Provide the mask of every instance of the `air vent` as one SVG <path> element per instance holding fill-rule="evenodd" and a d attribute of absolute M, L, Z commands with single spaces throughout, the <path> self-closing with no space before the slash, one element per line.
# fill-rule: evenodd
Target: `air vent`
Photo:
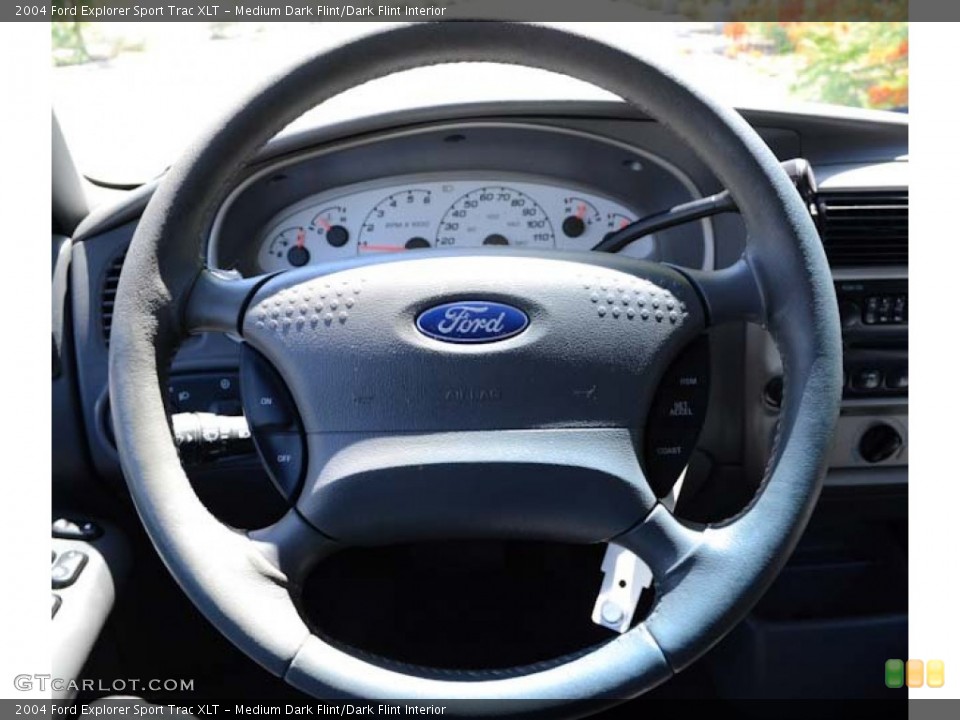
<path fill-rule="evenodd" d="M 109 346 L 114 306 L 122 267 L 126 252 L 124 251 L 111 262 L 105 274 L 101 290 L 100 308 L 102 331 L 105 344 Z"/>
<path fill-rule="evenodd" d="M 820 232 L 829 262 L 834 267 L 908 265 L 908 196 L 906 192 L 878 193 L 821 193 L 818 197 Z"/>

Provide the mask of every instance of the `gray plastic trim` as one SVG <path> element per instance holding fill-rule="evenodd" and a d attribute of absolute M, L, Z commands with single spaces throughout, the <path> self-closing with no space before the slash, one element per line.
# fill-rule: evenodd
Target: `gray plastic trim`
<path fill-rule="evenodd" d="M 129 550 L 125 540 L 114 526 L 95 520 L 105 533 L 92 543 L 54 538 L 51 546 L 58 556 L 69 549 L 87 554 L 88 561 L 74 584 L 66 588 L 51 591 L 61 597 L 62 603 L 52 622 L 51 635 L 52 641 L 51 666 L 52 677 L 68 681 L 78 679 L 115 603 L 117 594 L 129 571 Z M 52 691 L 55 700 L 72 699 L 76 693 L 67 687 Z"/>

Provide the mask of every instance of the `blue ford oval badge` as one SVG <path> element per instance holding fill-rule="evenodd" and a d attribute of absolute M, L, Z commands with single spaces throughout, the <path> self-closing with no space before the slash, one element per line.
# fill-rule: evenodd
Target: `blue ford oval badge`
<path fill-rule="evenodd" d="M 482 343 L 498 341 L 517 335 L 529 325 L 529 317 L 518 308 L 503 303 L 471 300 L 447 303 L 430 308 L 421 313 L 416 320 L 416 326 L 423 334 L 440 341 L 454 343 Z"/>

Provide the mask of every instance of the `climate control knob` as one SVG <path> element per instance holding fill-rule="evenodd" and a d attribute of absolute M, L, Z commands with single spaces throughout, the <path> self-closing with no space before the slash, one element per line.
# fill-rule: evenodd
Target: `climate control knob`
<path fill-rule="evenodd" d="M 866 462 L 873 464 L 885 461 L 897 454 L 903 445 L 903 440 L 899 432 L 890 425 L 881 423 L 870 427 L 862 436 L 859 443 L 859 453 Z"/>

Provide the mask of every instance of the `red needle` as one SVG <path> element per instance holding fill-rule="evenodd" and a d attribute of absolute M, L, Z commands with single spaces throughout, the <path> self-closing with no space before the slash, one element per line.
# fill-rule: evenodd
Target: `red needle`
<path fill-rule="evenodd" d="M 578 205 L 576 216 L 577 218 L 582 220 L 586 213 L 587 208 L 585 204 L 582 203 Z"/>
<path fill-rule="evenodd" d="M 297 233 L 297 246 L 302 248 L 305 243 L 305 232 L 301 227 Z"/>
<path fill-rule="evenodd" d="M 326 219 L 322 217 L 317 217 L 316 221 L 324 230 L 325 232 L 331 230 L 331 224 Z"/>
<path fill-rule="evenodd" d="M 386 245 L 377 245 L 367 244 L 359 246 L 361 250 L 365 250 L 387 252 L 400 252 L 405 250 L 404 246 Z"/>

